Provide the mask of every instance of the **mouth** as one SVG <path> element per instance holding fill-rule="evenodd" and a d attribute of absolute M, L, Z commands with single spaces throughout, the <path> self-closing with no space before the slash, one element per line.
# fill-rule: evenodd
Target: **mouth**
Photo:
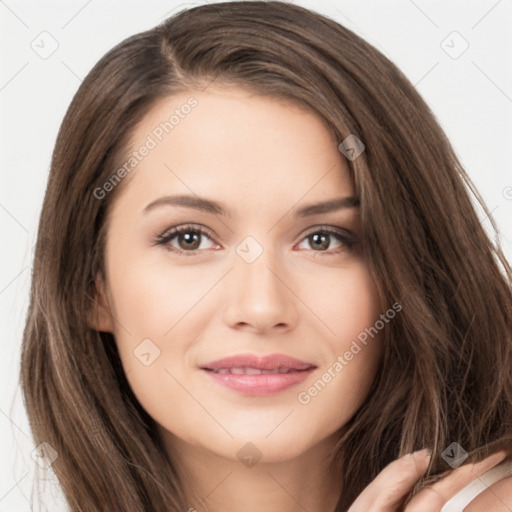
<path fill-rule="evenodd" d="M 268 370 L 251 367 L 236 367 L 228 368 L 214 369 L 202 368 L 208 371 L 218 374 L 223 374 L 246 375 L 254 375 L 285 374 L 293 372 L 304 371 L 313 367 L 309 367 L 303 368 L 287 368 L 283 367 L 272 370 Z"/>
<path fill-rule="evenodd" d="M 205 372 L 216 382 L 221 385 L 243 394 L 255 396 L 266 396 L 280 392 L 302 382 L 316 369 L 316 365 L 280 354 L 276 354 L 263 357 L 248 354 L 216 360 L 199 368 Z"/>

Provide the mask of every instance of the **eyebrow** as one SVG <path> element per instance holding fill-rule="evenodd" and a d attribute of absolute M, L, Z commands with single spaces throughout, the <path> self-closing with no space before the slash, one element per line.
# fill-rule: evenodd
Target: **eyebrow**
<path fill-rule="evenodd" d="M 185 207 L 218 215 L 229 217 L 230 215 L 224 207 L 219 203 L 215 201 L 197 196 L 187 195 L 174 195 L 161 197 L 151 202 L 144 208 L 143 212 L 146 213 L 158 207 L 165 206 L 178 206 Z M 304 217 L 331 212 L 347 208 L 355 208 L 359 206 L 359 200 L 355 197 L 350 196 L 348 197 L 336 198 L 322 202 L 306 205 L 297 210 L 295 214 L 296 217 Z"/>

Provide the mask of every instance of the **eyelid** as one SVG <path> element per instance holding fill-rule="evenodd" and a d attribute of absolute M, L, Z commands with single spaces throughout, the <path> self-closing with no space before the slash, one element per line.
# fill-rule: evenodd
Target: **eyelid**
<path fill-rule="evenodd" d="M 215 235 L 213 231 L 205 226 L 200 224 L 192 223 L 183 223 L 169 228 L 157 237 L 162 239 L 167 238 L 171 235 L 175 236 L 175 235 L 187 230 L 200 232 L 203 234 L 205 234 L 213 240 L 211 241 L 215 241 Z"/>
<path fill-rule="evenodd" d="M 326 225 L 316 225 L 307 229 L 302 236 L 301 240 L 306 237 L 314 233 L 321 232 L 333 233 L 338 234 L 342 236 L 346 235 L 348 239 L 349 237 L 355 240 L 355 234 L 349 230 L 338 226 Z"/>

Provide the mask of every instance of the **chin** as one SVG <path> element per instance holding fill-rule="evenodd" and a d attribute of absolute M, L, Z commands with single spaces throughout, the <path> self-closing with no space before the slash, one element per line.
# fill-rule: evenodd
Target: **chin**
<path fill-rule="evenodd" d="M 250 431 L 240 432 L 232 432 L 234 439 L 225 439 L 220 444 L 215 443 L 216 448 L 223 451 L 222 455 L 229 458 L 233 458 L 233 454 L 240 459 L 245 455 L 252 455 L 255 457 L 260 457 L 260 462 L 265 463 L 275 463 L 287 461 L 299 457 L 306 452 L 315 444 L 322 440 L 306 440 L 304 431 L 297 430 L 296 432 L 284 429 L 280 432 L 275 431 L 268 435 L 273 429 L 265 429 L 265 431 L 254 428 Z M 211 449 L 211 443 L 207 447 Z"/>

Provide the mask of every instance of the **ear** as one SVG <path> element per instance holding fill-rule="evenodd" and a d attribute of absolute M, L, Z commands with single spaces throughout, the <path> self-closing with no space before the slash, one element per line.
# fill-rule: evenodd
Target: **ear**
<path fill-rule="evenodd" d="M 110 305 L 107 297 L 106 288 L 101 275 L 98 275 L 94 284 L 91 289 L 93 299 L 91 307 L 88 313 L 88 323 L 91 328 L 97 331 L 113 333 L 114 323 Z"/>

